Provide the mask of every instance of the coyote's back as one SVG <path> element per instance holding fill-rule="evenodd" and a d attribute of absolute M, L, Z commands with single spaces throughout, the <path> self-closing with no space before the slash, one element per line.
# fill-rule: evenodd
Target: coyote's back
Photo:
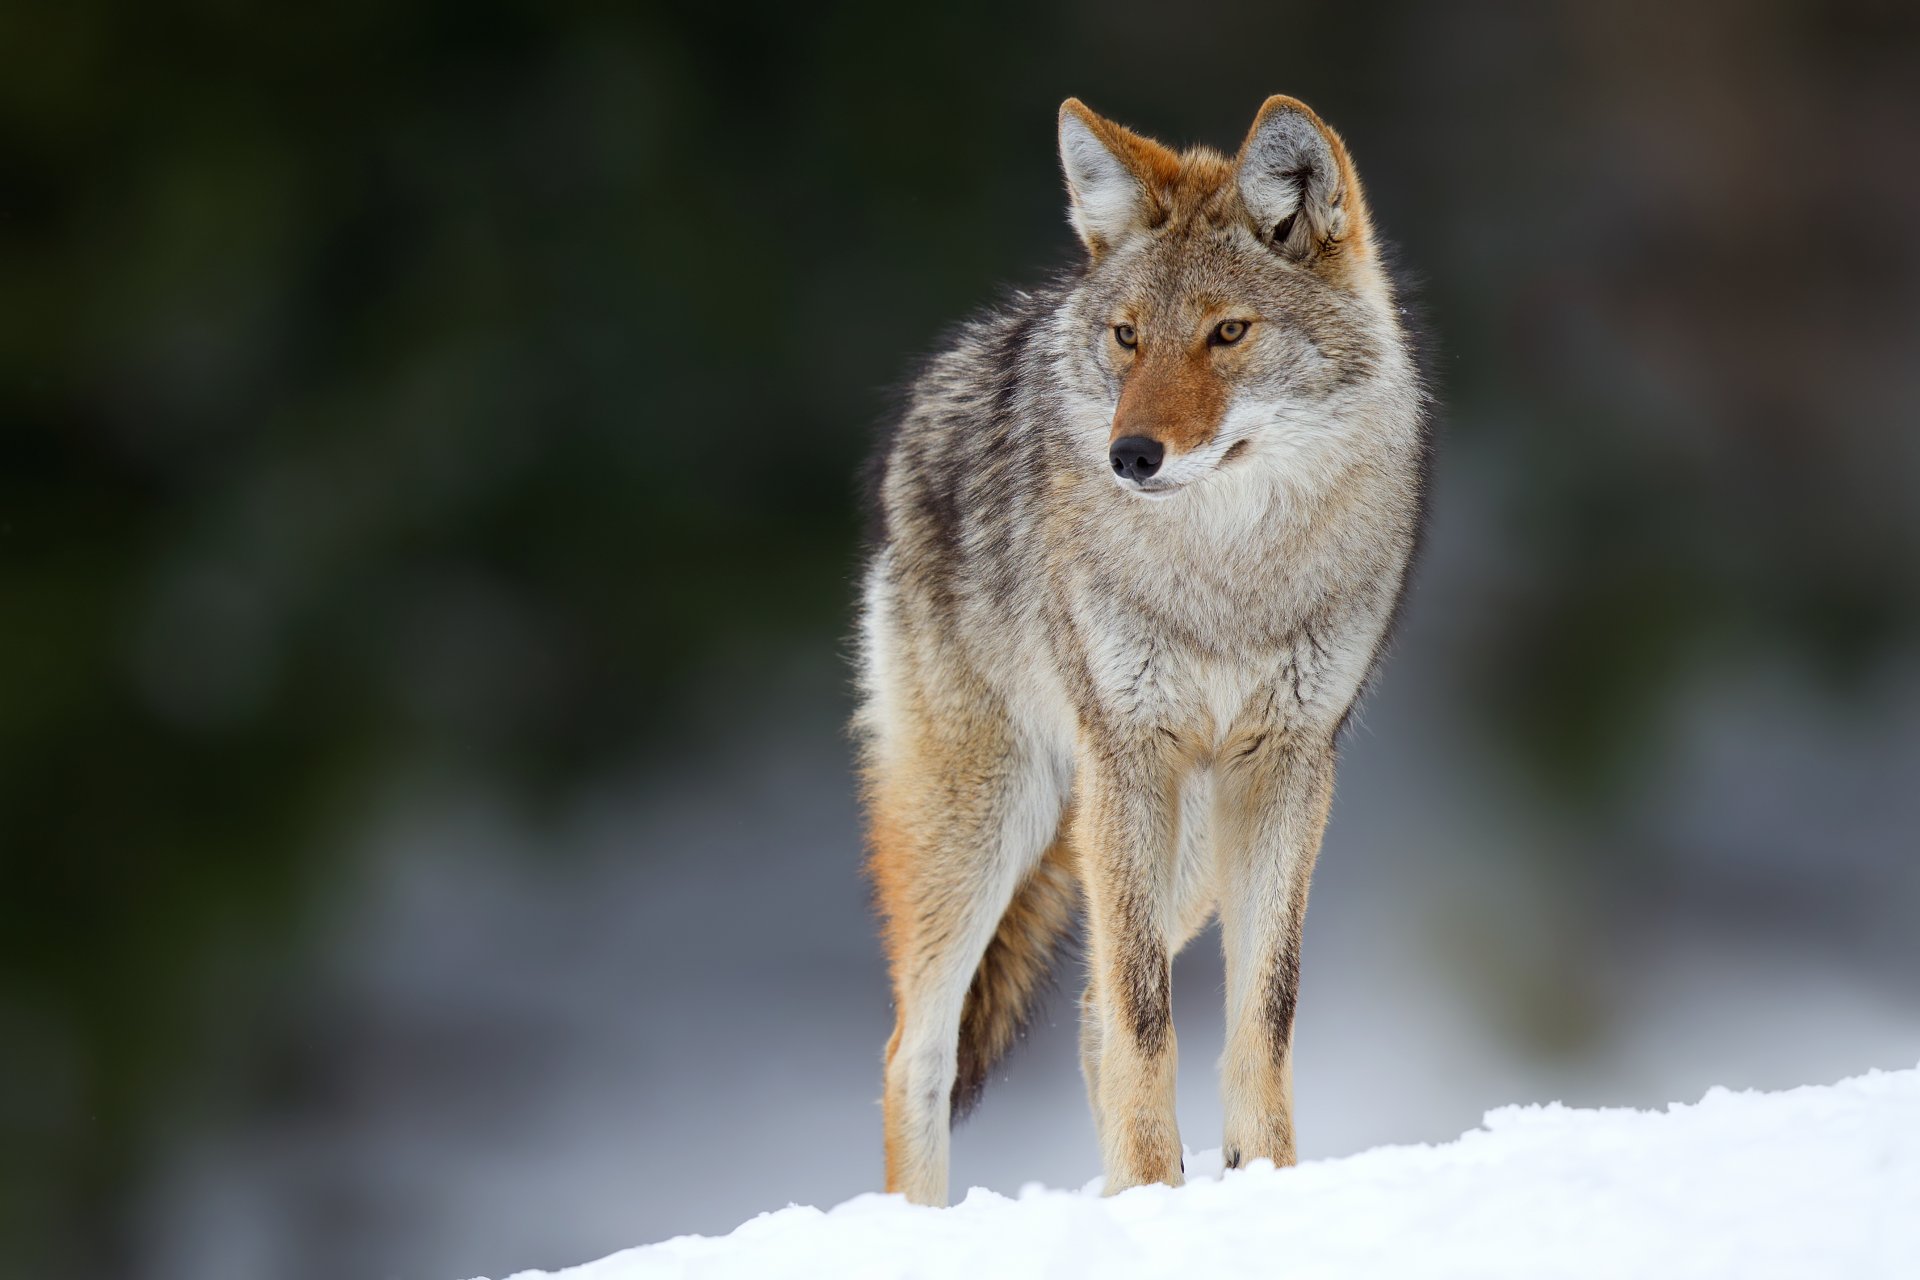
<path fill-rule="evenodd" d="M 1058 120 L 1073 223 L 1089 254 L 1081 272 L 975 320 L 922 373 L 880 472 L 881 537 L 867 571 L 861 632 L 859 729 L 876 882 L 898 1014 L 885 1065 L 887 1185 L 922 1203 L 945 1202 L 948 1127 L 1016 1036 L 1084 897 L 1092 971 L 1083 1002 L 1082 1061 L 1112 1189 L 1180 1178 L 1169 979 L 1172 954 L 1218 911 L 1228 969 L 1229 1042 L 1223 1064 L 1228 1158 L 1291 1161 L 1290 1051 L 1305 893 L 1331 796 L 1335 738 L 1383 644 L 1417 540 L 1427 453 L 1422 397 L 1357 178 L 1341 140 L 1302 104 L 1278 96 L 1265 103 L 1239 153 L 1172 152 L 1068 101 Z"/>

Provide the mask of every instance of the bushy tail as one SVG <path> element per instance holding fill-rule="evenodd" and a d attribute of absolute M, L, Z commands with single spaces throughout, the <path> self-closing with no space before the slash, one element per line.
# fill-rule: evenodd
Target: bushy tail
<path fill-rule="evenodd" d="M 1080 891 L 1064 822 L 1062 831 L 1015 894 L 981 960 L 964 1003 L 958 1046 L 958 1067 L 949 1111 L 956 1122 L 976 1106 L 990 1073 L 1023 1032 L 1048 984 L 1058 951 L 1072 927 Z"/>

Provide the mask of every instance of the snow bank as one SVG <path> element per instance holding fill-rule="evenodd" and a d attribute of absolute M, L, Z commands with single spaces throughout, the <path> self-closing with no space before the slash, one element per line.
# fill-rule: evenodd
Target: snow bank
<path fill-rule="evenodd" d="M 1029 1186 L 1014 1200 L 977 1188 L 952 1210 L 929 1210 L 878 1194 L 858 1197 L 826 1212 L 802 1206 L 762 1215 L 723 1238 L 682 1237 L 553 1274 L 566 1280 L 653 1280 L 657 1277 L 975 1278 L 1328 1276 L 1599 1277 L 1920 1277 L 1920 1073 L 1918 1068 L 1772 1094 L 1711 1091 L 1699 1104 L 1652 1112 L 1514 1106 L 1487 1113 L 1483 1127 L 1440 1147 L 1392 1147 L 1279 1171 L 1264 1163 L 1222 1175 L 1218 1151 L 1189 1156 L 1185 1188 L 1141 1187 L 1112 1198 Z"/>

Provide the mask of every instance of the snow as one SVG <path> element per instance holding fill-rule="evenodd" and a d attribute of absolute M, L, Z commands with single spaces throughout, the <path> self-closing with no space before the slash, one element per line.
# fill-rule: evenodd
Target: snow
<path fill-rule="evenodd" d="M 798 1206 L 759 1216 L 723 1238 L 685 1236 L 555 1273 L 523 1272 L 511 1280 L 654 1280 L 667 1277 L 1004 1278 L 1248 1276 L 1681 1277 L 1920 1276 L 1920 1069 L 1871 1073 L 1828 1086 L 1769 1093 L 1712 1090 L 1698 1103 L 1655 1112 L 1518 1105 L 1489 1112 L 1481 1127 L 1444 1146 L 1395 1146 L 1278 1171 L 1264 1161 L 1223 1175 L 1218 1151 L 1189 1154 L 1184 1188 L 1144 1187 L 1102 1199 L 1097 1179 L 1079 1192 L 1027 1187 L 1014 1199 L 976 1188 L 954 1208 L 934 1211 L 878 1194 L 861 1195 L 828 1211 Z"/>

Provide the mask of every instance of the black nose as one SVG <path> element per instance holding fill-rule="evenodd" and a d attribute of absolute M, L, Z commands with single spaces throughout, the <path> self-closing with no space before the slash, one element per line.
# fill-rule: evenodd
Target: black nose
<path fill-rule="evenodd" d="M 1113 470 L 1118 475 L 1142 482 L 1156 473 L 1162 462 L 1165 450 L 1161 442 L 1147 437 L 1131 436 L 1116 441 L 1110 448 L 1110 459 Z"/>

